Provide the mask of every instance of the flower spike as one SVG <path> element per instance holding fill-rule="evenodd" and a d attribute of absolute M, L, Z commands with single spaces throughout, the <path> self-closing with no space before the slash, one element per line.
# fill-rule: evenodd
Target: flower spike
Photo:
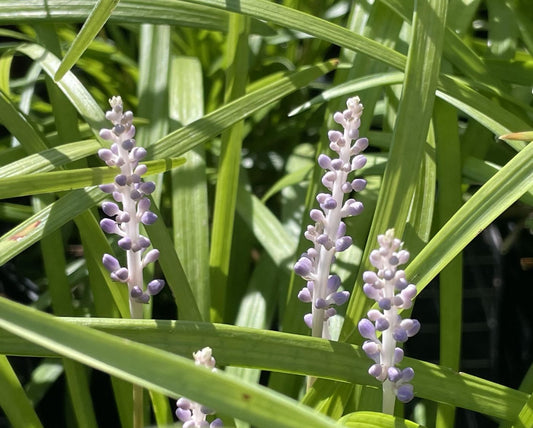
<path fill-rule="evenodd" d="M 357 325 L 361 336 L 367 340 L 363 343 L 362 348 L 368 356 L 375 362 L 369 369 L 369 373 L 383 383 L 383 412 L 393 414 L 395 397 L 403 403 L 409 402 L 413 397 L 413 386 L 409 383 L 415 375 L 412 368 L 408 367 L 402 370 L 395 366 L 403 359 L 404 352 L 396 344 L 405 342 L 419 331 L 420 323 L 413 319 L 402 319 L 398 313 L 398 309 L 409 309 L 412 305 L 412 301 L 416 295 L 416 286 L 407 282 L 404 270 L 398 270 L 398 266 L 407 262 L 409 258 L 409 252 L 401 249 L 402 241 L 394 236 L 394 229 L 389 229 L 385 234 L 378 236 L 379 249 L 372 251 L 369 258 L 372 265 L 376 268 L 378 272 L 366 271 L 363 275 L 364 284 L 362 289 L 366 295 L 377 302 L 379 309 L 371 309 L 367 314 L 367 318 L 363 318 Z M 377 332 L 381 332 L 381 341 L 377 336 Z"/>
<path fill-rule="evenodd" d="M 117 259 L 108 254 L 103 256 L 103 264 L 110 273 L 113 280 L 127 283 L 130 297 L 130 311 L 133 318 L 142 318 L 142 304 L 148 303 L 151 296 L 156 294 L 164 287 L 164 281 L 160 279 L 152 280 L 144 290 L 142 269 L 149 263 L 156 261 L 159 255 L 159 251 L 154 249 L 142 256 L 151 243 L 148 238 L 140 234 L 139 229 L 140 223 L 147 225 L 153 224 L 157 219 L 157 215 L 150 211 L 150 201 L 146 196 L 152 193 L 155 188 L 155 183 L 142 181 L 141 177 L 147 170 L 146 166 L 138 163 L 146 154 L 146 150 L 141 147 L 137 147 L 134 138 L 136 129 L 132 123 L 133 115 L 131 111 L 123 112 L 123 104 L 120 96 L 110 98 L 111 110 L 106 113 L 106 117 L 114 126 L 110 129 L 101 129 L 100 137 L 111 142 L 110 148 L 103 148 L 98 151 L 98 155 L 108 166 L 119 167 L 120 172 L 111 183 L 101 185 L 100 189 L 106 193 L 111 194 L 115 202 L 103 202 L 102 209 L 105 214 L 112 218 L 101 219 L 100 225 L 103 231 L 110 234 L 115 234 L 119 236 L 118 244 L 127 254 L 127 268 L 121 267 Z"/>
<path fill-rule="evenodd" d="M 337 312 L 333 307 L 345 303 L 349 297 L 349 291 L 339 291 L 341 283 L 339 276 L 330 274 L 330 270 L 336 254 L 349 248 L 352 243 L 351 237 L 345 235 L 346 226 L 342 219 L 360 214 L 364 205 L 351 197 L 344 202 L 344 195 L 365 189 L 366 181 L 359 178 L 351 180 L 348 175 L 366 165 L 366 157 L 360 153 L 368 146 L 367 138 L 359 138 L 359 129 L 363 106 L 357 96 L 347 100 L 347 109 L 334 114 L 334 120 L 344 128 L 344 132 L 333 130 L 329 131 L 328 136 L 331 150 L 339 157 L 332 158 L 325 154 L 319 154 L 318 165 L 326 171 L 321 182 L 329 190 L 316 196 L 320 209 L 312 209 L 309 216 L 316 224 L 308 226 L 304 236 L 315 245 L 308 249 L 294 265 L 294 272 L 307 281 L 307 285 L 298 293 L 298 298 L 305 303 L 312 303 L 312 312 L 304 317 L 304 321 L 312 330 L 313 336 L 329 338 L 326 321 Z"/>

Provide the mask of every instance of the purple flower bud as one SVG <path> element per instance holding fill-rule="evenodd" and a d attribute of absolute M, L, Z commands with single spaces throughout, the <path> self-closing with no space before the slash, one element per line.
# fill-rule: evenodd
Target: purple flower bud
<path fill-rule="evenodd" d="M 119 247 L 126 251 L 127 251 L 131 250 L 132 246 L 132 240 L 127 236 L 120 239 L 119 239 L 118 243 Z"/>
<path fill-rule="evenodd" d="M 310 291 L 307 287 L 303 287 L 298 294 L 298 299 L 303 302 L 306 303 L 311 303 L 312 301 L 312 297 Z"/>
<path fill-rule="evenodd" d="M 325 218 L 324 214 L 320 210 L 316 209 L 312 209 L 310 212 L 310 218 L 316 222 L 319 223 L 324 223 L 326 219 Z"/>
<path fill-rule="evenodd" d="M 327 283 L 327 289 L 328 293 L 336 292 L 340 286 L 341 285 L 341 281 L 339 276 L 334 274 L 329 276 Z"/>
<path fill-rule="evenodd" d="M 323 246 L 327 250 L 331 250 L 329 249 L 333 248 L 333 242 L 330 240 L 328 235 L 324 233 L 324 234 L 319 235 L 316 239 L 316 242 Z"/>
<path fill-rule="evenodd" d="M 376 330 L 380 331 L 384 331 L 388 329 L 390 325 L 389 321 L 384 317 L 380 317 L 382 318 L 377 319 L 375 323 L 376 329 Z"/>
<path fill-rule="evenodd" d="M 124 132 L 125 128 L 121 124 L 117 124 L 113 127 L 112 131 L 118 136 Z"/>
<path fill-rule="evenodd" d="M 380 297 L 379 291 L 375 289 L 372 285 L 368 284 L 364 284 L 363 286 L 363 290 L 366 296 L 372 299 L 377 301 Z"/>
<path fill-rule="evenodd" d="M 143 147 L 135 147 L 132 151 L 131 153 L 133 161 L 134 160 L 139 161 L 143 159 L 146 156 L 147 152 Z"/>
<path fill-rule="evenodd" d="M 146 304 L 148 303 L 150 299 L 150 295 L 146 293 L 143 293 L 143 294 L 135 299 L 137 301 L 140 303 Z"/>
<path fill-rule="evenodd" d="M 141 222 L 146 225 L 150 225 L 156 222 L 157 218 L 158 218 L 157 215 L 150 211 L 146 211 L 141 217 Z"/>
<path fill-rule="evenodd" d="M 343 193 L 350 193 L 352 191 L 352 187 L 350 183 L 346 182 L 342 184 L 341 189 Z"/>
<path fill-rule="evenodd" d="M 136 298 L 140 297 L 143 293 L 143 291 L 141 287 L 137 286 L 133 286 L 130 292 L 131 297 Z"/>
<path fill-rule="evenodd" d="M 112 202 L 104 202 L 102 205 L 102 209 L 105 214 L 109 216 L 113 216 L 117 215 L 120 210 L 117 204 L 116 204 Z"/>
<path fill-rule="evenodd" d="M 126 282 L 127 281 L 129 277 L 129 273 L 128 269 L 122 267 L 115 271 L 110 274 L 111 279 L 114 281 L 122 282 Z"/>
<path fill-rule="evenodd" d="M 137 174 L 132 174 L 129 179 L 128 181 L 131 185 L 131 183 L 135 183 L 136 184 L 141 182 L 141 177 Z"/>
<path fill-rule="evenodd" d="M 336 240 L 335 245 L 336 251 L 340 252 L 344 251 L 349 248 L 352 244 L 352 240 L 350 236 L 344 236 Z"/>
<path fill-rule="evenodd" d="M 373 340 L 377 340 L 376 337 L 375 332 L 375 328 L 371 321 L 365 318 L 364 318 L 359 321 L 358 325 L 358 329 L 362 337 L 365 338 Z"/>
<path fill-rule="evenodd" d="M 159 257 L 160 253 L 159 250 L 155 249 L 153 249 L 146 253 L 145 257 L 144 255 L 143 263 L 143 267 L 150 263 L 154 263 Z"/>
<path fill-rule="evenodd" d="M 323 309 L 327 307 L 328 305 L 328 304 L 325 299 L 321 298 L 318 298 L 315 302 L 315 307 L 318 309 Z"/>
<path fill-rule="evenodd" d="M 375 272 L 371 271 L 365 271 L 363 274 L 363 279 L 366 283 L 373 284 L 377 283 L 379 280 L 379 279 Z"/>
<path fill-rule="evenodd" d="M 383 310 L 390 310 L 392 306 L 391 299 L 389 298 L 384 298 L 386 297 L 379 299 L 378 306 Z"/>
<path fill-rule="evenodd" d="M 339 170 L 341 169 L 343 165 L 343 161 L 340 159 L 333 159 L 331 162 L 331 167 L 335 170 Z"/>
<path fill-rule="evenodd" d="M 408 334 L 407 333 L 404 329 L 400 327 L 396 327 L 393 333 L 393 338 L 397 341 L 402 343 L 406 342 L 408 338 Z"/>
<path fill-rule="evenodd" d="M 136 189 L 132 189 L 130 193 L 130 198 L 136 201 L 137 200 L 139 200 L 142 196 L 141 192 Z"/>
<path fill-rule="evenodd" d="M 105 253 L 102 259 L 102 262 L 105 268 L 110 272 L 117 271 L 120 267 L 120 265 L 117 259 L 109 254 Z"/>
<path fill-rule="evenodd" d="M 121 145 L 124 150 L 130 151 L 135 145 L 135 144 L 134 140 L 128 139 L 124 141 L 123 141 Z"/>
<path fill-rule="evenodd" d="M 415 320 L 410 320 L 412 323 L 412 325 L 408 327 L 407 332 L 407 334 L 410 338 L 411 337 L 415 335 L 419 332 L 421 326 L 418 320 L 414 319 Z"/>
<path fill-rule="evenodd" d="M 337 206 L 337 201 L 332 197 L 328 197 L 321 206 L 324 209 L 332 210 L 336 208 Z"/>
<path fill-rule="evenodd" d="M 112 151 L 108 149 L 102 148 L 103 149 L 99 149 L 97 153 L 98 153 L 99 158 L 103 160 L 103 161 L 107 163 L 109 161 L 114 160 L 115 156 L 112 152 Z"/>
<path fill-rule="evenodd" d="M 401 291 L 401 295 L 405 298 L 411 300 L 416 296 L 416 286 L 413 284 L 409 284 L 405 289 Z"/>
<path fill-rule="evenodd" d="M 351 148 L 351 155 L 354 155 L 359 153 L 364 150 L 368 147 L 368 139 L 366 138 L 359 138 L 354 144 Z"/>
<path fill-rule="evenodd" d="M 191 410 L 178 407 L 176 408 L 175 414 L 180 421 L 185 422 L 189 421 L 191 417 Z"/>
<path fill-rule="evenodd" d="M 371 341 L 367 341 L 366 340 L 362 346 L 362 348 L 367 355 L 368 356 L 373 359 L 375 358 L 373 357 L 379 356 L 380 350 L 380 346 L 375 342 Z"/>
<path fill-rule="evenodd" d="M 126 212 L 119 212 L 116 218 L 117 223 L 126 223 L 130 221 L 130 215 Z"/>
<path fill-rule="evenodd" d="M 116 176 L 114 182 L 119 186 L 125 186 L 127 183 L 127 179 L 126 175 L 122 174 L 120 174 Z"/>
<path fill-rule="evenodd" d="M 409 261 L 410 253 L 406 250 L 402 250 L 397 253 L 397 256 L 399 260 L 398 264 L 402 265 L 403 264 L 407 263 L 408 259 Z"/>
<path fill-rule="evenodd" d="M 110 141 L 113 140 L 113 136 L 110 130 L 104 128 L 100 130 L 99 135 L 102 139 Z"/>
<path fill-rule="evenodd" d="M 328 297 L 328 301 L 331 300 L 334 304 L 338 306 L 342 305 L 349 299 L 350 293 L 347 291 L 342 291 L 334 293 L 333 293 L 329 299 Z"/>
<path fill-rule="evenodd" d="M 336 112 L 333 117 L 334 121 L 339 124 L 342 125 L 346 122 L 345 121 L 343 114 L 339 112 Z"/>
<path fill-rule="evenodd" d="M 354 171 L 360 169 L 366 165 L 367 159 L 364 155 L 356 155 L 352 160 L 351 165 L 352 171 Z"/>
<path fill-rule="evenodd" d="M 217 418 L 213 420 L 209 426 L 209 428 L 222 428 L 223 426 L 223 421 L 219 418 Z"/>
<path fill-rule="evenodd" d="M 411 384 L 404 384 L 400 386 L 399 386 L 396 392 L 396 395 L 399 401 L 403 403 L 406 403 L 412 400 L 414 396 L 413 387 Z"/>
<path fill-rule="evenodd" d="M 395 367 L 389 367 L 387 371 L 388 377 L 389 380 L 394 383 L 401 379 L 401 370 Z"/>
<path fill-rule="evenodd" d="M 366 187 L 367 181 L 363 179 L 354 179 L 351 183 L 351 187 L 354 191 L 359 192 L 365 189 Z"/>
<path fill-rule="evenodd" d="M 382 371 L 383 370 L 381 365 L 379 364 L 374 364 L 369 368 L 368 373 L 372 376 L 376 378 L 380 378 Z"/>
<path fill-rule="evenodd" d="M 113 183 L 109 183 L 107 184 L 103 184 L 99 185 L 100 190 L 105 193 L 111 194 L 112 193 L 116 190 L 115 184 Z"/>
<path fill-rule="evenodd" d="M 294 266 L 294 270 L 296 274 L 302 277 L 308 277 L 311 273 L 313 269 L 313 265 L 310 259 L 306 257 L 302 257 L 296 262 Z"/>
<path fill-rule="evenodd" d="M 120 234 L 121 232 L 118 227 L 115 221 L 111 219 L 107 218 L 100 220 L 100 226 L 103 231 L 109 234 L 116 233 L 116 234 Z"/>
<path fill-rule="evenodd" d="M 156 279 L 151 281 L 150 281 L 147 286 L 147 290 L 149 294 L 153 296 L 157 294 L 161 291 L 165 284 L 165 281 L 160 279 Z"/>
<path fill-rule="evenodd" d="M 154 182 L 148 181 L 150 182 L 147 182 L 141 183 L 138 189 L 140 191 L 144 194 L 147 195 L 152 193 L 155 189 L 155 187 L 156 187 Z"/>
<path fill-rule="evenodd" d="M 408 367 L 402 370 L 402 381 L 405 382 L 410 382 L 414 377 L 414 370 L 410 367 Z"/>
<path fill-rule="evenodd" d="M 336 312 L 335 308 L 331 307 L 327 309 L 326 309 L 324 313 L 324 320 L 327 320 L 332 317 L 336 315 L 337 312 Z"/>
<path fill-rule="evenodd" d="M 335 130 L 331 130 L 329 131 L 328 132 L 328 137 L 329 141 L 333 142 L 337 142 L 341 139 L 343 138 L 343 134 L 340 132 Z"/>
<path fill-rule="evenodd" d="M 145 197 L 138 201 L 138 213 L 148 211 L 151 205 L 150 199 Z"/>
<path fill-rule="evenodd" d="M 402 348 L 396 347 L 394 351 L 394 355 L 393 360 L 394 364 L 398 364 L 399 363 L 403 360 L 404 354 L 404 352 Z M 414 376 L 414 371 L 413 374 Z"/>
<path fill-rule="evenodd" d="M 383 278 L 388 281 L 391 280 L 394 276 L 394 271 L 390 269 L 384 269 L 382 273 Z"/>
<path fill-rule="evenodd" d="M 122 202 L 123 200 L 123 194 L 118 191 L 114 191 L 113 190 L 112 195 L 113 199 L 117 202 Z M 115 189 L 116 190 L 116 186 Z"/>
<path fill-rule="evenodd" d="M 140 164 L 135 168 L 134 173 L 140 176 L 144 175 L 147 171 L 147 166 L 143 164 Z"/>
<path fill-rule="evenodd" d="M 341 211 L 341 215 L 344 217 L 353 216 L 359 215 L 363 210 L 363 205 L 361 202 L 353 200 L 354 199 L 350 199 L 345 202 L 345 203 Z"/>
<path fill-rule="evenodd" d="M 318 158 L 318 163 L 321 168 L 325 169 L 329 169 L 331 164 L 331 158 L 328 156 L 324 154 L 320 154 Z"/>
<path fill-rule="evenodd" d="M 312 313 L 307 313 L 309 314 L 304 315 L 304 321 L 308 328 L 312 328 L 312 322 L 313 318 Z"/>

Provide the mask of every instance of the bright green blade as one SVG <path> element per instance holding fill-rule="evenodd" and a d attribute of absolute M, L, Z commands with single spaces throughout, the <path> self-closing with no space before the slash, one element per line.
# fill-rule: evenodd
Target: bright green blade
<path fill-rule="evenodd" d="M 72 67 L 78 60 L 102 28 L 120 0 L 98 0 L 81 29 L 69 48 L 62 60 L 54 76 L 54 81 L 59 81 Z"/>

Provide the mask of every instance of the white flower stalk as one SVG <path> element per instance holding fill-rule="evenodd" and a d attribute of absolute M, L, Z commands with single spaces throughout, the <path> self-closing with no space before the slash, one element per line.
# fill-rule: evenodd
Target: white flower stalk
<path fill-rule="evenodd" d="M 366 295 L 377 302 L 380 309 L 371 309 L 358 325 L 359 332 L 366 340 L 362 347 L 365 352 L 375 363 L 369 368 L 369 373 L 383 383 L 383 412 L 393 414 L 395 398 L 404 403 L 409 402 L 413 397 L 413 386 L 409 383 L 414 375 L 413 369 L 409 367 L 402 370 L 395 366 L 403 359 L 404 351 L 395 344 L 405 342 L 419 331 L 421 325 L 417 320 L 409 319 L 402 319 L 398 313 L 398 309 L 409 309 L 416 294 L 416 286 L 407 282 L 404 270 L 397 269 L 399 265 L 405 264 L 409 259 L 409 252 L 402 249 L 402 241 L 394 237 L 394 229 L 389 229 L 385 234 L 378 236 L 379 249 L 372 251 L 369 258 L 373 266 L 378 269 L 377 273 L 369 270 L 363 274 L 364 283 L 363 288 Z M 376 331 L 381 332 L 381 340 L 377 339 Z"/>
<path fill-rule="evenodd" d="M 322 179 L 322 184 L 328 189 L 329 193 L 319 193 L 316 198 L 321 209 L 311 209 L 310 216 L 316 224 L 308 226 L 304 236 L 315 245 L 305 252 L 294 266 L 294 271 L 308 282 L 299 293 L 298 297 L 301 301 L 312 304 L 312 312 L 304 316 L 304 321 L 312 330 L 312 336 L 330 338 L 326 320 L 337 313 L 333 306 L 345 303 L 349 297 L 349 291 L 338 291 L 341 284 L 339 276 L 330 273 L 331 266 L 335 259 L 335 253 L 347 250 L 352 243 L 351 237 L 346 235 L 346 225 L 341 219 L 360 214 L 364 204 L 352 198 L 344 201 L 345 195 L 363 190 L 367 184 L 364 179 L 349 179 L 348 175 L 366 165 L 366 157 L 360 153 L 368 146 L 367 138 L 359 138 L 359 129 L 363 106 L 357 96 L 347 100 L 347 109 L 334 114 L 334 120 L 344 128 L 344 132 L 334 130 L 328 131 L 329 147 L 339 156 L 333 159 L 322 153 L 318 158 L 318 163 L 326 172 Z"/>
<path fill-rule="evenodd" d="M 159 293 L 165 284 L 164 280 L 158 279 L 153 280 L 144 288 L 143 269 L 147 264 L 155 262 L 159 256 L 158 249 L 153 249 L 144 254 L 146 250 L 151 244 L 148 238 L 140 234 L 140 223 L 147 225 L 153 224 L 157 220 L 157 216 L 149 210 L 151 201 L 145 196 L 152 193 L 155 189 L 155 183 L 142 181 L 141 177 L 147 170 L 147 166 L 138 162 L 146 156 L 146 150 L 141 147 L 136 147 L 134 138 L 135 128 L 132 123 L 133 115 L 131 111 L 123 112 L 123 106 L 121 97 L 114 97 L 109 100 L 112 109 L 106 113 L 106 118 L 111 121 L 113 125 L 112 129 L 103 129 L 99 132 L 102 139 L 112 142 L 110 149 L 100 149 L 97 154 L 109 166 L 120 167 L 121 172 L 115 178 L 114 182 L 100 186 L 101 190 L 112 195 L 116 202 L 105 202 L 102 206 L 103 212 L 114 219 L 109 218 L 103 219 L 100 223 L 102 229 L 107 233 L 113 233 L 120 236 L 118 244 L 127 254 L 127 267 L 121 267 L 118 260 L 109 254 L 103 255 L 103 264 L 110 273 L 112 280 L 128 284 L 130 300 L 130 311 L 132 318 L 142 318 L 142 304 L 149 302 L 151 296 Z"/>
<path fill-rule="evenodd" d="M 175 413 L 178 418 L 183 424 L 183 428 L 213 428 L 222 427 L 223 425 L 222 421 L 218 418 L 209 423 L 206 419 L 208 415 L 214 414 L 215 412 L 198 403 L 183 397 L 176 401 L 177 408 Z M 194 364 L 203 366 L 209 369 L 213 372 L 217 372 L 215 366 L 216 362 L 212 354 L 212 348 L 206 347 L 192 354 L 196 363 Z"/>

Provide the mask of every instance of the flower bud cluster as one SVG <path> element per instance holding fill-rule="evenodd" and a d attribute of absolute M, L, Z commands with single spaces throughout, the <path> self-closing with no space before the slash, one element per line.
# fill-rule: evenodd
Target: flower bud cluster
<path fill-rule="evenodd" d="M 398 309 L 409 309 L 416 294 L 416 286 L 407 282 L 404 270 L 397 269 L 399 265 L 405 264 L 409 259 L 409 252 L 400 248 L 403 244 L 401 240 L 394 237 L 394 229 L 389 229 L 385 234 L 378 236 L 379 249 L 371 251 L 370 262 L 378 271 L 368 271 L 363 274 L 364 285 L 363 290 L 366 295 L 377 302 L 379 309 L 371 309 L 358 325 L 359 332 L 366 340 L 362 347 L 365 352 L 375 363 L 369 368 L 369 373 L 380 381 L 387 383 L 387 387 L 395 394 L 398 400 L 405 403 L 413 399 L 413 386 L 409 383 L 414 375 L 413 369 L 409 367 L 402 370 L 394 366 L 403 360 L 404 351 L 395 344 L 405 342 L 419 331 L 421 325 L 417 320 L 409 319 L 403 319 L 398 313 Z M 377 337 L 376 332 L 381 332 L 381 341 Z"/>
<path fill-rule="evenodd" d="M 221 419 L 217 418 L 210 423 L 206 421 L 206 417 L 215 413 L 214 411 L 205 407 L 200 404 L 183 397 L 182 397 L 176 401 L 177 408 L 175 413 L 178 418 L 183 424 L 183 428 L 215 428 L 224 426 Z M 217 363 L 212 355 L 212 348 L 206 347 L 192 354 L 196 363 L 194 364 L 203 366 L 214 372 L 216 371 L 215 364 Z"/>
<path fill-rule="evenodd" d="M 333 114 L 334 120 L 344 128 L 344 132 L 333 130 L 329 131 L 328 136 L 330 143 L 329 147 L 339 156 L 334 158 L 321 154 L 318 158 L 318 165 L 326 171 L 322 178 L 322 183 L 329 192 L 319 193 L 316 198 L 320 208 L 311 210 L 310 215 L 315 224 L 308 226 L 304 236 L 315 245 L 308 249 L 294 265 L 294 272 L 307 281 L 307 285 L 299 292 L 298 297 L 301 301 L 312 304 L 312 313 L 305 315 L 304 321 L 312 330 L 313 336 L 328 337 L 326 321 L 337 312 L 333 306 L 345 303 L 349 297 L 349 291 L 338 291 L 341 284 L 339 276 L 330 274 L 331 265 L 335 259 L 335 253 L 347 250 L 352 243 L 351 237 L 346 235 L 346 225 L 341 219 L 360 214 L 363 209 L 363 204 L 352 197 L 344 201 L 345 195 L 363 190 L 367 184 L 363 178 L 349 179 L 349 174 L 363 167 L 366 163 L 366 157 L 360 153 L 368 146 L 368 139 L 359 137 L 360 118 L 364 108 L 357 96 L 347 100 L 347 110 Z"/>
<path fill-rule="evenodd" d="M 144 290 L 142 270 L 147 264 L 155 262 L 159 256 L 159 251 L 154 248 L 141 257 L 151 244 L 150 240 L 139 232 L 140 223 L 147 225 L 153 224 L 157 219 L 157 215 L 150 211 L 150 200 L 147 196 L 155 190 L 155 182 L 143 182 L 141 177 L 147 170 L 146 165 L 138 163 L 146 156 L 146 149 L 137 146 L 134 138 L 135 128 L 132 123 L 133 115 L 131 111 L 123 112 L 123 106 L 121 97 L 114 97 L 109 100 L 112 109 L 106 113 L 106 117 L 114 126 L 110 129 L 102 129 L 99 137 L 111 142 L 110 149 L 103 148 L 98 151 L 98 155 L 108 166 L 119 167 L 121 171 L 115 178 L 113 183 L 100 185 L 101 190 L 112 195 L 115 202 L 104 202 L 102 206 L 104 213 L 111 217 L 101 220 L 100 225 L 104 232 L 119 235 L 118 245 L 127 252 L 127 267 L 121 267 L 117 259 L 107 253 L 103 257 L 103 264 L 110 273 L 113 280 L 128 284 L 130 300 L 139 303 L 148 303 L 151 295 L 159 293 L 165 284 L 164 280 L 157 279 L 150 282 Z"/>

